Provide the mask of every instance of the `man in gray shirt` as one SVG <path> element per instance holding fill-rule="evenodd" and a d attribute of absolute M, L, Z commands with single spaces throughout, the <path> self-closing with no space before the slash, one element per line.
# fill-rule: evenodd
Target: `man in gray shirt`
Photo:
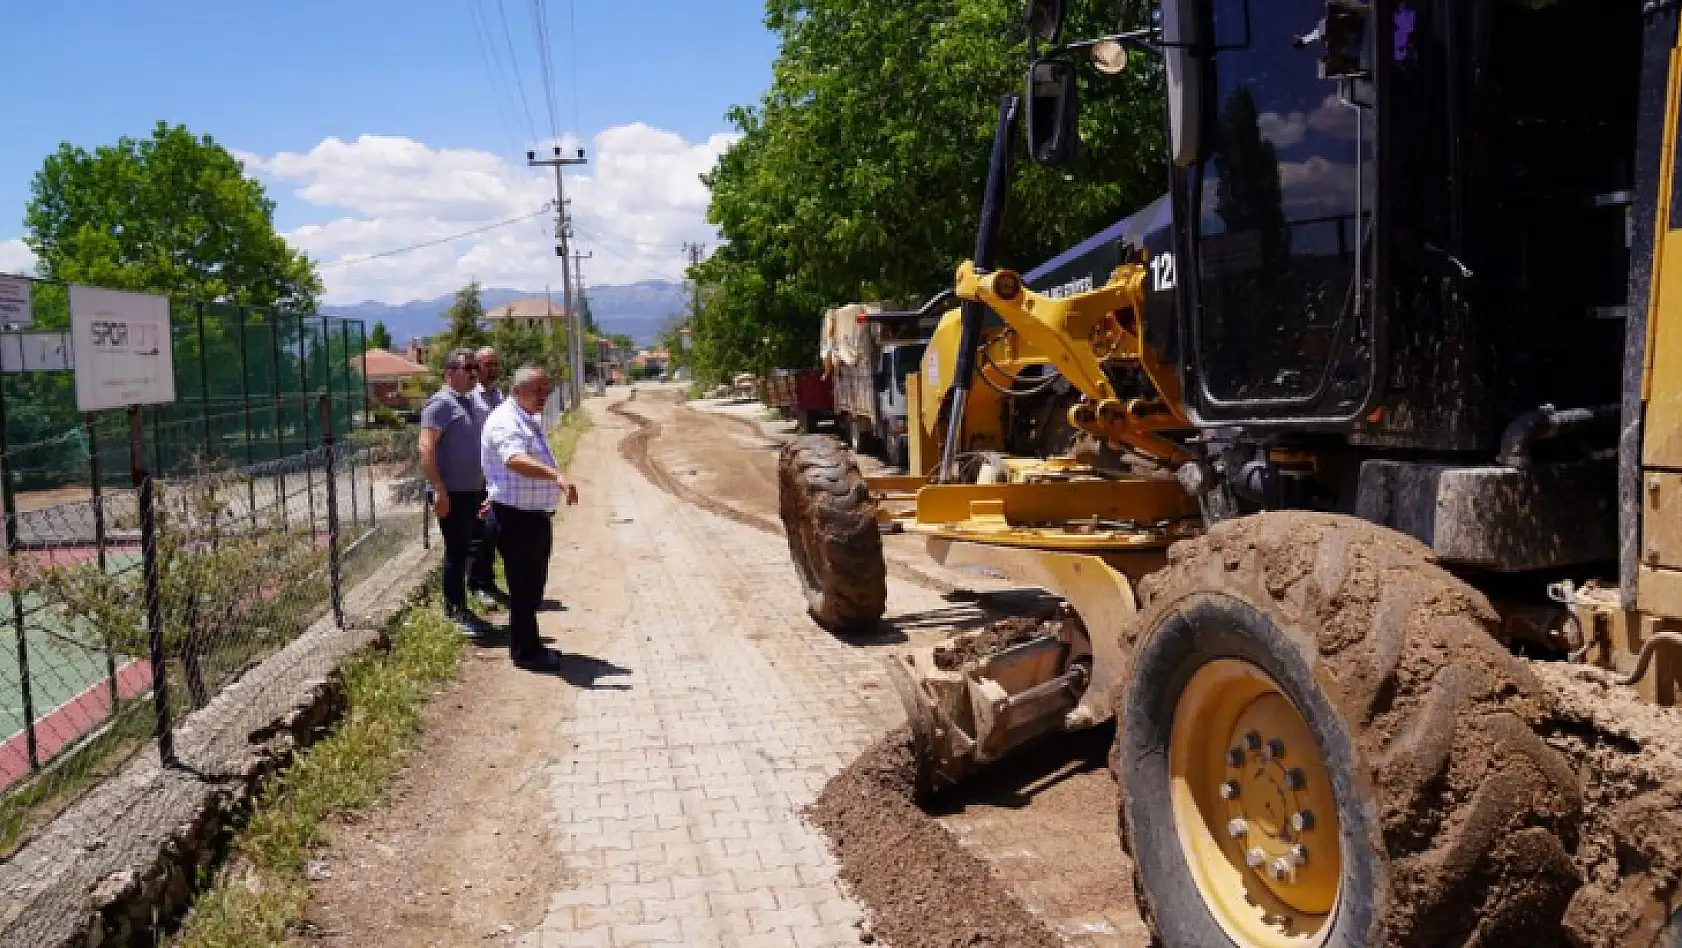
<path fill-rule="evenodd" d="M 487 536 L 485 519 L 476 517 L 473 524 L 474 529 L 469 561 L 467 584 L 470 591 L 476 594 L 482 605 L 508 603 L 508 595 L 496 585 L 494 569 L 495 547 Z M 497 350 L 491 346 L 484 346 L 476 351 L 477 384 L 471 394 L 481 427 L 486 419 L 504 399 L 504 393 L 499 386 L 501 362 Z"/>
<path fill-rule="evenodd" d="M 429 398 L 422 411 L 419 449 L 423 472 L 430 487 L 444 547 L 442 584 L 446 611 L 467 635 L 479 635 L 489 629 L 489 624 L 466 608 L 465 584 L 474 533 L 485 494 L 478 446 L 484 418 L 478 413 L 471 395 L 475 385 L 476 365 L 473 350 L 462 348 L 450 351 L 445 360 L 445 384 Z"/>

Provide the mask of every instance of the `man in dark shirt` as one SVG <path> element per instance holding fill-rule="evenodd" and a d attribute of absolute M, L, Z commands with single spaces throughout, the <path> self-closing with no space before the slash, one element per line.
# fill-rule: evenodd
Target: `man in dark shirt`
<path fill-rule="evenodd" d="M 475 518 L 473 536 L 469 560 L 467 584 L 470 591 L 475 594 L 481 605 L 488 607 L 494 604 L 508 604 L 508 595 L 496 585 L 494 566 L 496 547 L 488 538 L 484 518 Z M 495 347 L 485 346 L 476 351 L 477 384 L 471 395 L 481 428 L 488 417 L 504 399 L 504 393 L 499 386 L 501 362 Z"/>
<path fill-rule="evenodd" d="M 445 384 L 431 396 L 422 411 L 419 449 L 423 472 L 430 487 L 444 547 L 442 584 L 446 611 L 466 635 L 477 636 L 488 630 L 490 625 L 467 608 L 465 597 L 465 583 L 471 546 L 480 506 L 486 497 L 478 450 L 483 419 L 476 410 L 471 395 L 475 384 L 476 366 L 473 350 L 463 348 L 450 351 L 445 360 Z"/>

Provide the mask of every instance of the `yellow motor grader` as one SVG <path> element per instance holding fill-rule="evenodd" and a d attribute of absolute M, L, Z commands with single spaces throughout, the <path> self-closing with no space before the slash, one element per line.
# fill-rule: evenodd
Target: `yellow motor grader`
<path fill-rule="evenodd" d="M 889 661 L 916 743 L 921 790 L 935 794 L 1039 737 L 1114 720 L 1121 842 L 1134 860 L 1141 913 L 1167 948 L 1318 946 L 1682 946 L 1682 790 L 1657 766 L 1626 782 L 1598 781 L 1562 753 L 1539 663 L 1578 663 L 1654 705 L 1674 705 L 1682 666 L 1682 257 L 1677 138 L 1682 66 L 1676 2 L 1586 0 L 1164 0 L 1152 29 L 1062 43 L 1062 0 L 1030 0 L 1028 93 L 1003 98 L 974 256 L 958 269 L 959 338 L 926 356 L 919 391 L 951 390 L 910 448 L 920 477 L 867 478 L 832 439 L 800 438 L 780 458 L 782 516 L 813 619 L 840 635 L 875 625 L 885 612 L 881 530 L 921 534 L 936 561 L 983 567 L 1062 597 L 1060 612 L 956 636 Z M 1088 55 L 1108 74 L 1132 52 L 1162 70 L 1167 101 L 1166 214 L 1118 239 L 1108 279 L 1057 296 L 1035 291 L 992 257 L 1021 123 L 1034 161 L 1066 163 L 1076 150 L 1076 60 Z M 983 339 L 1048 366 L 1081 393 L 1067 422 L 1093 439 L 1155 460 L 1173 476 L 1137 476 L 1071 457 L 1011 458 L 969 440 L 970 389 Z M 1008 339 L 982 334 L 989 318 L 1009 327 Z"/>

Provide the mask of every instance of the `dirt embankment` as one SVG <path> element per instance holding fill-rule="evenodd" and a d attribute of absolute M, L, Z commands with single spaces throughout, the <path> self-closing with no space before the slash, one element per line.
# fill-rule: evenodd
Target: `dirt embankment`
<path fill-rule="evenodd" d="M 1574 945 L 1597 948 L 1632 945 L 1647 946 L 1676 910 L 1682 878 L 1682 711 L 1647 704 L 1601 669 L 1540 662 L 1535 666 L 1553 704 L 1553 715 L 1544 735 L 1548 744 L 1565 755 L 1582 781 L 1583 813 L 1574 860 L 1584 882 L 1567 912 L 1564 926 Z"/>
<path fill-rule="evenodd" d="M 913 761 L 908 732 L 902 729 L 889 733 L 830 781 L 808 811 L 808 817 L 829 836 L 841 866 L 841 876 L 854 894 L 871 909 L 873 931 L 896 948 L 1055 948 L 1064 942 L 1011 896 L 986 863 L 963 848 L 955 837 L 911 802 Z"/>

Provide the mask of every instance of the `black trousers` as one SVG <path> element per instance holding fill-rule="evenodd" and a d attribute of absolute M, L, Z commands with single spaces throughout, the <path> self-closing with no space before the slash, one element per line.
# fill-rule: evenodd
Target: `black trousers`
<path fill-rule="evenodd" d="M 493 502 L 487 520 L 488 531 L 502 557 L 510 602 L 508 626 L 510 657 L 519 660 L 537 655 L 543 647 L 538 634 L 536 614 L 543 598 L 552 546 L 552 514 L 527 511 Z"/>
<path fill-rule="evenodd" d="M 473 533 L 468 565 L 467 585 L 469 589 L 487 592 L 496 588 L 494 569 L 494 561 L 496 553 L 494 542 L 490 538 L 486 521 L 476 517 L 473 523 Z"/>
<path fill-rule="evenodd" d="M 448 493 L 449 512 L 438 522 L 443 541 L 442 590 L 446 606 L 458 610 L 465 608 L 465 582 L 472 553 L 472 541 L 478 518 L 478 509 L 486 496 L 482 491 L 452 491 Z"/>

